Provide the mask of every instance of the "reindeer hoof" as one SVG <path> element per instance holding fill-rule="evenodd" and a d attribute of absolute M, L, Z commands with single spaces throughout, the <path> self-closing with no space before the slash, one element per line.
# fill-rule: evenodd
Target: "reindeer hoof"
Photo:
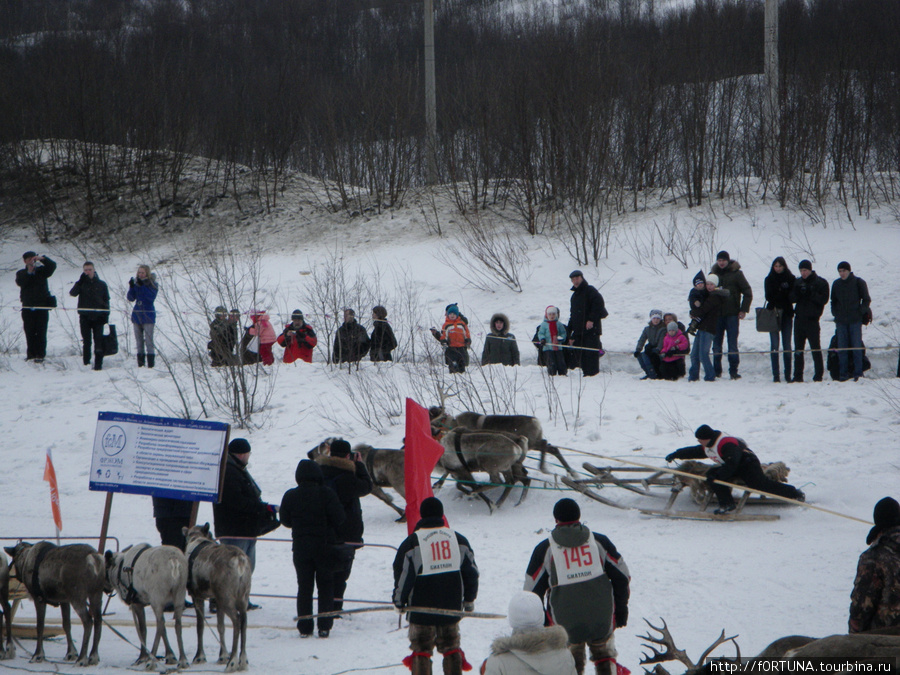
<path fill-rule="evenodd" d="M 217 660 L 216 664 L 224 664 L 229 663 L 229 655 L 221 655 Z"/>
<path fill-rule="evenodd" d="M 154 657 L 154 659 L 148 659 L 144 665 L 144 669 L 148 671 L 155 671 L 157 668 L 157 661 Z"/>
<path fill-rule="evenodd" d="M 75 653 L 67 653 L 63 660 L 66 662 L 76 662 L 77 665 L 80 665 L 77 660 L 79 656 Z"/>
<path fill-rule="evenodd" d="M 182 657 L 177 663 L 178 668 L 181 669 L 185 669 L 189 667 L 189 664 L 186 658 L 187 657 Z"/>
<path fill-rule="evenodd" d="M 30 659 L 29 663 L 42 663 L 46 660 L 44 654 L 36 654 Z"/>
<path fill-rule="evenodd" d="M 177 660 L 174 654 L 168 654 L 165 659 L 165 663 L 168 665 L 175 665 L 177 661 Z"/>
<path fill-rule="evenodd" d="M 207 660 L 204 654 L 196 654 L 192 661 L 193 664 L 204 664 L 208 661 Z"/>
<path fill-rule="evenodd" d="M 225 673 L 229 673 L 238 671 L 238 664 L 236 660 L 232 659 L 232 660 L 228 661 L 228 664 L 225 669 Z"/>

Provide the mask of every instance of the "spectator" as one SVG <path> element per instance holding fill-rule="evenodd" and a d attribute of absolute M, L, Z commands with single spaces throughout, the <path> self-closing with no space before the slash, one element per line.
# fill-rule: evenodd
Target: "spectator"
<path fill-rule="evenodd" d="M 387 319 L 387 311 L 385 307 L 378 305 L 373 308 L 372 313 L 373 327 L 370 339 L 370 359 L 374 362 L 379 362 L 392 361 L 392 352 L 398 345 L 391 326 Z"/>
<path fill-rule="evenodd" d="M 804 260 L 799 263 L 800 278 L 795 279 L 790 296 L 790 301 L 795 303 L 794 336 L 794 359 L 793 382 L 804 382 L 804 351 L 807 340 L 812 354 L 814 368 L 814 381 L 819 382 L 823 380 L 824 368 L 820 332 L 820 319 L 830 295 L 828 283 L 813 271 L 810 260 Z"/>
<path fill-rule="evenodd" d="M 764 474 L 758 458 L 742 439 L 727 435 L 705 424 L 698 427 L 694 434 L 699 444 L 678 449 L 665 457 L 666 461 L 671 462 L 677 459 L 711 459 L 715 465 L 706 472 L 706 481 L 717 497 L 719 506 L 714 513 L 720 515 L 734 511 L 736 507 L 732 494 L 731 487 L 713 482 L 719 480 L 733 483 L 741 479 L 748 487 L 802 502 L 806 500 L 803 492 L 791 485 L 770 479 Z"/>
<path fill-rule="evenodd" d="M 835 323 L 835 333 L 837 340 L 840 373 L 839 382 L 850 379 L 848 351 L 852 352 L 853 368 L 852 378 L 856 381 L 863 376 L 862 328 L 863 322 L 869 323 L 871 301 L 866 282 L 852 274 L 850 263 L 843 261 L 838 264 L 839 278 L 833 282 L 831 290 L 831 308 Z"/>
<path fill-rule="evenodd" d="M 706 279 L 704 274 L 701 269 L 693 279 L 693 286 L 688 297 L 689 309 L 689 313 L 699 308 L 708 295 L 706 288 Z"/>
<path fill-rule="evenodd" d="M 220 367 L 234 364 L 234 350 L 237 344 L 237 326 L 229 319 L 228 310 L 223 306 L 217 306 L 214 311 L 214 319 L 209 326 L 209 342 L 207 346 L 211 361 L 212 367 Z"/>
<path fill-rule="evenodd" d="M 158 292 L 158 284 L 155 276 L 151 271 L 149 265 L 138 265 L 136 276 L 129 279 L 129 289 L 126 296 L 128 301 L 135 302 L 131 317 L 136 342 L 138 367 L 142 367 L 146 364 L 149 368 L 155 368 L 154 332 L 156 319 L 155 302 Z"/>
<path fill-rule="evenodd" d="M 613 634 L 615 629 L 626 627 L 630 592 L 630 574 L 626 564 L 610 540 L 604 535 L 594 532 L 580 522 L 581 513 L 577 502 L 565 497 L 554 505 L 553 514 L 556 524 L 549 537 L 536 546 L 528 564 L 524 589 L 546 599 L 547 609 L 554 624 L 562 626 L 568 634 L 568 646 L 574 658 L 577 674 L 582 675 L 586 666 L 585 645 L 590 651 L 590 657 L 597 675 L 617 675 Z"/>
<path fill-rule="evenodd" d="M 667 325 L 667 329 L 660 352 L 661 361 L 660 366 L 660 378 L 668 380 L 677 380 L 685 376 L 685 357 L 690 351 L 689 340 L 676 321 L 670 321 Z"/>
<path fill-rule="evenodd" d="M 277 510 L 274 505 L 263 502 L 261 498 L 261 490 L 250 474 L 247 468 L 251 451 L 251 444 L 245 438 L 235 438 L 229 444 L 223 486 L 219 502 L 213 504 L 213 511 L 216 537 L 223 543 L 236 546 L 245 552 L 250 559 L 252 568 L 255 569 L 256 555 L 256 538 L 277 528 L 279 524 L 276 515 Z M 256 605 L 251 605 L 250 609 L 255 609 Z"/>
<path fill-rule="evenodd" d="M 26 342 L 26 361 L 32 360 L 36 363 L 42 363 L 46 355 L 47 331 L 49 320 L 49 309 L 56 306 L 56 299 L 49 291 L 48 278 L 52 276 L 57 266 L 54 261 L 43 255 L 39 255 L 32 251 L 23 253 L 24 268 L 16 272 L 16 283 L 20 288 L 20 300 L 22 304 L 22 319 Z"/>
<path fill-rule="evenodd" d="M 331 442 L 327 454 L 318 455 L 315 460 L 321 469 L 325 485 L 335 491 L 347 518 L 337 530 L 337 540 L 333 550 L 334 572 L 334 610 L 341 610 L 343 606 L 343 599 L 349 577 L 351 573 L 356 551 L 362 546 L 364 527 L 360 498 L 371 493 L 373 485 L 371 479 L 364 463 L 351 457 L 351 447 L 347 441 L 339 439 Z"/>
<path fill-rule="evenodd" d="M 292 529 L 293 557 L 298 586 L 296 610 L 299 618 L 296 625 L 301 637 L 307 638 L 312 635 L 314 622 L 311 617 L 313 604 L 313 586 L 317 589 L 319 614 L 332 611 L 334 599 L 334 563 L 332 559 L 332 546 L 337 542 L 336 531 L 344 522 L 346 517 L 337 495 L 325 485 L 321 469 L 313 460 L 300 460 L 295 473 L 297 487 L 289 490 L 284 494 L 280 509 L 282 524 Z M 319 638 L 328 638 L 333 625 L 334 617 L 318 617 L 317 622 Z"/>
<path fill-rule="evenodd" d="M 536 327 L 532 340 L 532 343 L 535 347 L 537 351 L 537 360 L 536 362 L 539 367 L 546 366 L 546 364 L 542 347 L 539 336 L 539 333 L 542 323 Z"/>
<path fill-rule="evenodd" d="M 732 380 L 741 379 L 738 371 L 740 362 L 738 342 L 739 322 L 744 319 L 750 308 L 752 301 L 752 290 L 743 273 L 738 261 L 730 259 L 729 253 L 723 250 L 718 253 L 716 263 L 710 271 L 719 278 L 718 286 L 729 292 L 729 297 L 720 313 L 713 345 L 714 363 L 716 377 L 722 377 L 722 348 L 727 334 L 729 373 Z"/>
<path fill-rule="evenodd" d="M 660 378 L 659 371 L 660 359 L 659 350 L 666 331 L 666 324 L 662 321 L 663 315 L 661 310 L 653 309 L 650 313 L 649 323 L 644 328 L 636 345 L 634 356 L 638 361 L 645 374 L 641 380 Z"/>
<path fill-rule="evenodd" d="M 520 357 L 519 350 L 515 335 L 509 332 L 509 319 L 504 313 L 497 313 L 492 316 L 490 324 L 491 328 L 485 339 L 481 361 L 481 365 L 498 364 L 509 366 L 520 366 Z"/>
<path fill-rule="evenodd" d="M 445 347 L 445 362 L 450 373 L 460 373 L 464 372 L 469 363 L 468 349 L 471 344 L 471 338 L 466 318 L 461 314 L 457 305 L 454 303 L 447 306 L 445 310 L 445 321 L 440 332 L 433 327 L 430 332 Z"/>
<path fill-rule="evenodd" d="M 543 363 L 546 367 L 550 376 L 567 375 L 567 366 L 563 348 L 566 342 L 567 334 L 565 325 L 559 321 L 559 307 L 549 306 L 545 310 L 545 317 L 536 334 L 542 354 Z"/>
<path fill-rule="evenodd" d="M 860 555 L 851 600 L 848 633 L 856 633 L 900 626 L 900 504 L 891 497 L 885 497 L 875 505 L 873 514 L 874 526 L 867 535 L 866 542 L 870 547 Z"/>
<path fill-rule="evenodd" d="M 172 498 L 152 496 L 153 512 L 156 528 L 160 535 L 162 545 L 172 545 L 184 552 L 186 547 L 186 540 L 184 532 L 184 528 L 190 527 L 193 506 L 193 502 Z"/>
<path fill-rule="evenodd" d="M 474 611 L 474 602 L 477 596 L 479 574 L 471 547 L 467 539 L 445 525 L 442 502 L 429 496 L 420 503 L 420 518 L 413 533 L 401 543 L 393 563 L 394 582 L 393 603 L 400 611 L 411 605 L 422 608 Z M 410 612 L 408 637 L 412 653 L 403 660 L 413 675 L 432 675 L 431 659 L 434 647 L 443 655 L 443 675 L 461 675 L 463 669 L 471 669 L 460 646 L 459 617 L 419 612 Z"/>
<path fill-rule="evenodd" d="M 91 364 L 92 344 L 94 353 L 94 370 L 101 371 L 104 356 L 103 327 L 108 323 L 110 302 L 108 286 L 96 275 L 94 263 L 86 261 L 83 266 L 83 273 L 70 290 L 70 295 L 78 298 L 78 309 L 80 329 L 83 342 L 83 363 L 86 367 Z"/>
<path fill-rule="evenodd" d="M 564 628 L 557 625 L 544 627 L 545 616 L 540 597 L 527 591 L 518 591 L 510 600 L 507 616 L 513 635 L 496 638 L 491 645 L 491 655 L 481 667 L 481 675 L 576 675 L 575 660 L 567 646 L 568 637 Z"/>
<path fill-rule="evenodd" d="M 370 343 L 367 331 L 356 321 L 354 309 L 345 309 L 343 315 L 343 323 L 337 330 L 335 335 L 333 353 L 333 359 L 335 363 L 358 363 L 369 351 Z"/>
<path fill-rule="evenodd" d="M 677 315 L 673 312 L 667 312 L 663 314 L 663 318 L 662 323 L 667 326 L 671 322 L 676 322 L 677 326 L 681 331 L 686 333 L 686 328 L 683 323 L 679 320 Z"/>
<path fill-rule="evenodd" d="M 294 309 L 291 315 L 291 322 L 285 325 L 284 329 L 277 339 L 278 344 L 284 348 L 283 362 L 289 364 L 299 360 L 312 363 L 312 351 L 317 343 L 317 337 L 313 328 L 305 323 L 304 314 L 298 309 Z"/>
<path fill-rule="evenodd" d="M 687 332 L 695 334 L 694 343 L 690 354 L 691 360 L 688 381 L 697 381 L 699 377 L 700 364 L 703 363 L 704 381 L 714 381 L 716 377 L 713 364 L 710 358 L 709 353 L 718 325 L 719 315 L 729 296 L 726 290 L 717 288 L 719 281 L 717 275 L 711 274 L 706 277 L 706 290 L 708 295 L 700 307 L 691 312 L 692 320 Z"/>
<path fill-rule="evenodd" d="M 274 364 L 273 346 L 277 340 L 274 328 L 268 315 L 264 310 L 251 312 L 251 325 L 247 332 L 252 338 L 257 337 L 259 360 L 266 366 Z"/>
<path fill-rule="evenodd" d="M 608 315 L 602 295 L 592 286 L 586 282 L 580 270 L 575 270 L 569 275 L 573 285 L 570 303 L 570 316 L 567 328 L 569 345 L 576 348 L 567 350 L 566 355 L 568 368 L 580 368 L 585 376 L 593 376 L 599 373 L 599 359 L 603 354 L 601 339 L 602 331 L 601 320 Z"/>
<path fill-rule="evenodd" d="M 766 308 L 778 310 L 779 314 L 779 331 L 770 333 L 770 342 L 773 382 L 781 382 L 779 370 L 778 351 L 780 334 L 783 353 L 784 370 L 785 382 L 791 382 L 791 341 L 794 312 L 793 306 L 790 296 L 796 278 L 788 267 L 784 257 L 779 256 L 774 259 L 769 273 L 765 279 L 764 284 Z"/>

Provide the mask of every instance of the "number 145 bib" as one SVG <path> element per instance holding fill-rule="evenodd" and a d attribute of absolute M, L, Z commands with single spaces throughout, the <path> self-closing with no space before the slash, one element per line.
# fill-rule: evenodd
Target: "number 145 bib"
<path fill-rule="evenodd" d="M 549 542 L 557 577 L 557 585 L 565 585 L 574 584 L 602 577 L 605 573 L 603 567 L 599 545 L 592 536 L 585 544 L 574 547 L 563 547 L 556 543 L 551 537 Z"/>
<path fill-rule="evenodd" d="M 461 554 L 455 533 L 450 528 L 418 529 L 417 534 L 422 562 L 422 570 L 420 575 L 429 575 L 448 572 L 459 571 L 461 567 Z"/>

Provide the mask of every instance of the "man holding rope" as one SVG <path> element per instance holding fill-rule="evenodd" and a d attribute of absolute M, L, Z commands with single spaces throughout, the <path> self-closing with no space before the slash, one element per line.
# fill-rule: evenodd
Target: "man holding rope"
<path fill-rule="evenodd" d="M 713 482 L 717 480 L 732 482 L 739 478 L 751 488 L 801 502 L 805 501 L 805 494 L 794 486 L 769 479 L 763 472 L 758 458 L 742 439 L 726 435 L 704 423 L 694 432 L 699 445 L 681 448 L 666 456 L 666 461 L 710 458 L 716 465 L 707 471 L 706 479 L 717 498 L 720 507 L 713 512 L 719 516 L 733 511 L 737 508 L 732 495 L 731 487 Z"/>

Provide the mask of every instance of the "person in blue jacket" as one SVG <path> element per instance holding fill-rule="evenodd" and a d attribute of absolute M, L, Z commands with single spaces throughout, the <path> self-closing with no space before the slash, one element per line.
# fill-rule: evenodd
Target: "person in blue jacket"
<path fill-rule="evenodd" d="M 156 318 L 156 312 L 154 303 L 158 293 L 158 284 L 155 276 L 151 271 L 149 265 L 138 265 L 136 276 L 129 279 L 129 289 L 127 293 L 127 299 L 135 304 L 131 316 L 137 348 L 137 362 L 139 367 L 146 365 L 150 368 L 154 368 L 155 361 L 154 333 Z"/>

